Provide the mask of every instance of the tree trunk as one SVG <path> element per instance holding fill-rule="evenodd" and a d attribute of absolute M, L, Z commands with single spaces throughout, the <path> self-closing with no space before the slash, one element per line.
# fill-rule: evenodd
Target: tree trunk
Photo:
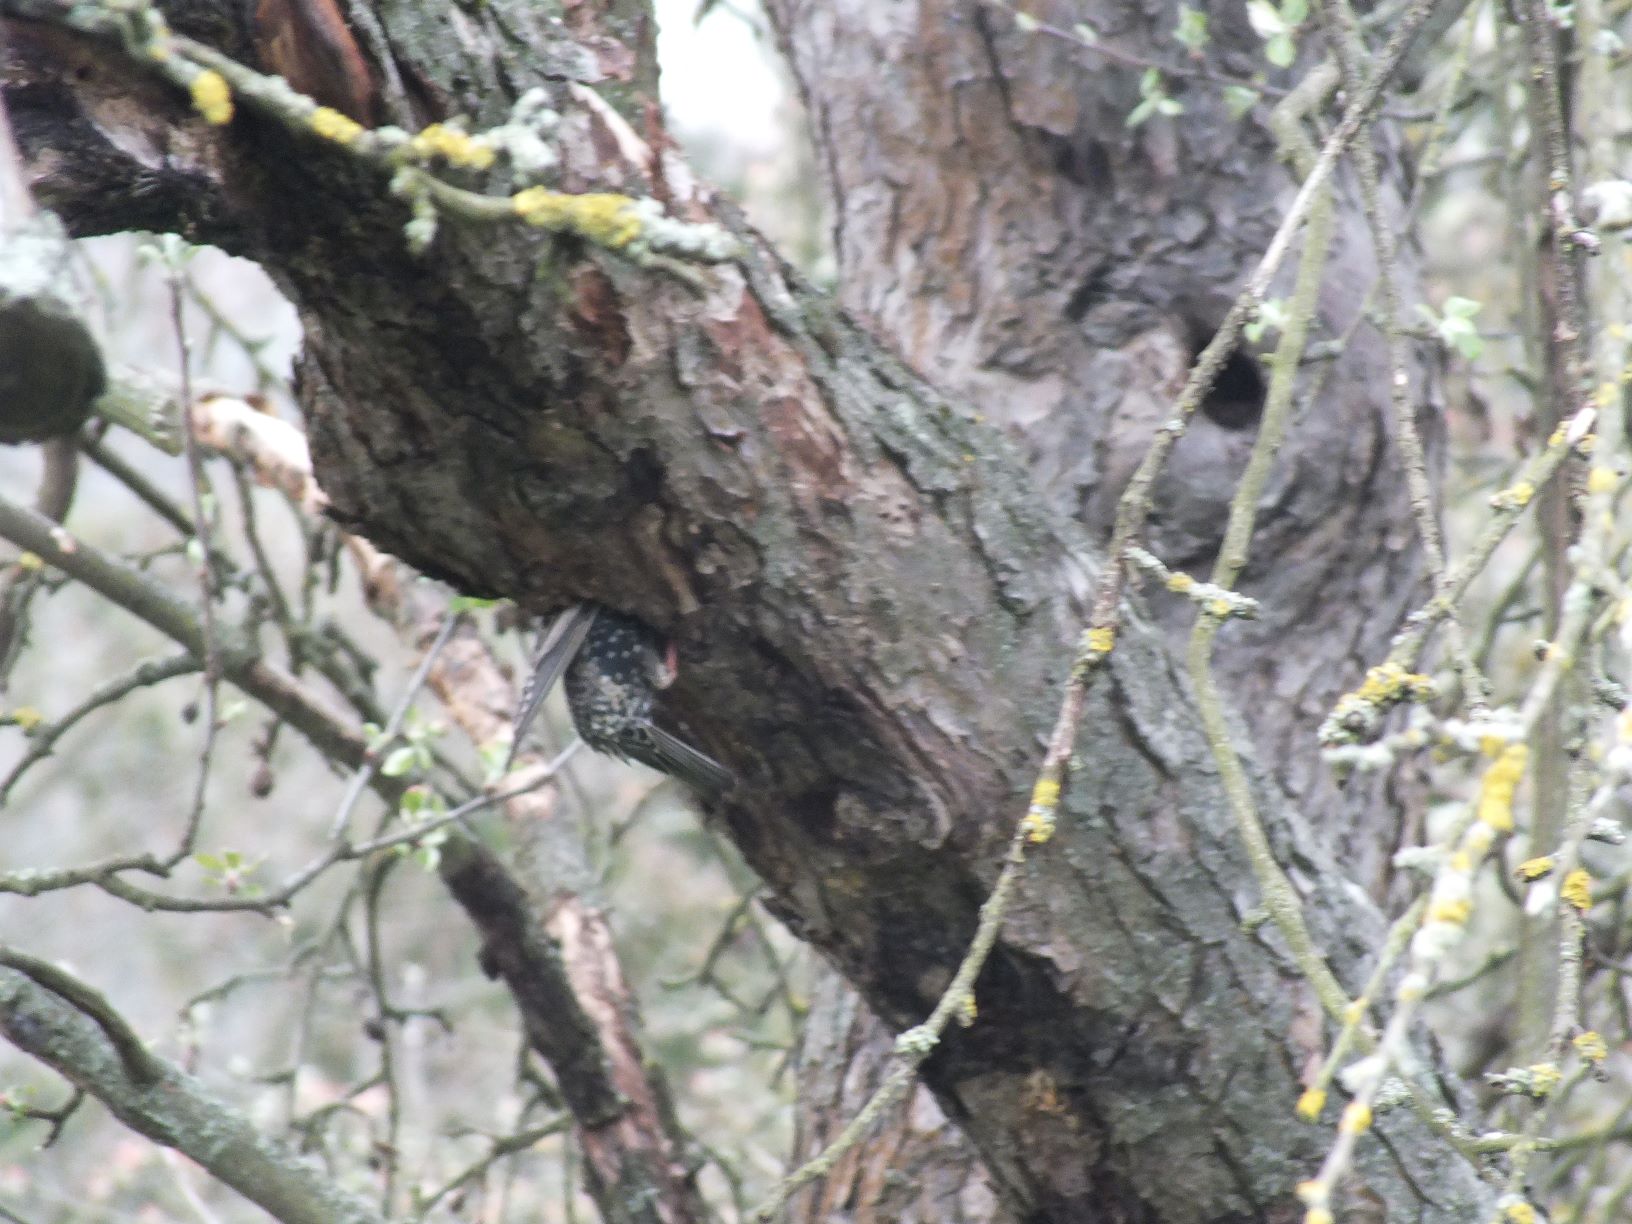
<path fill-rule="evenodd" d="M 344 522 L 432 575 L 541 608 L 585 597 L 640 616 L 677 638 L 683 665 L 667 711 L 744 781 L 714 812 L 770 887 L 779 915 L 822 950 L 891 1029 L 921 1021 L 962 956 L 1034 777 L 1094 579 L 1092 541 L 1192 354 L 1211 332 L 1294 186 L 1256 118 L 1232 122 L 1209 90 L 1184 94 L 1185 116 L 1126 129 L 1139 72 L 1072 56 L 976 4 L 778 3 L 775 16 L 810 106 L 836 195 L 843 304 L 901 353 L 899 358 L 789 271 L 676 161 L 650 120 L 650 23 L 621 4 L 569 6 L 562 25 L 525 2 L 377 7 L 383 37 L 362 40 L 380 118 L 410 126 L 457 112 L 492 125 L 528 87 L 551 91 L 561 188 L 653 194 L 675 215 L 732 226 L 744 252 L 690 283 L 574 240 L 445 219 L 427 255 L 410 256 L 382 176 L 243 107 L 228 128 L 210 128 L 116 52 L 17 15 L 47 13 L 43 0 L 0 0 L 12 44 L 5 95 L 40 198 L 81 233 L 133 224 L 172 227 L 264 262 L 303 311 L 310 360 L 303 392 L 319 478 Z M 1323 1049 L 1321 1013 L 1272 929 L 1249 922 L 1258 894 L 1170 646 L 1186 608 L 1131 607 L 1085 718 L 1058 837 L 1033 855 L 1001 941 L 978 982 L 978 1019 L 952 1032 L 923 1070 L 941 1108 L 974 1142 L 1007 1212 L 1032 1221 L 1294 1219 L 1294 1192 L 1331 1140 L 1292 1117 L 1302 1074 Z M 1250 721 L 1256 797 L 1337 977 L 1356 990 L 1384 926 L 1374 900 L 1399 817 L 1375 795 L 1349 803 L 1318 768 L 1308 728 L 1380 647 L 1419 591 L 1420 561 L 1394 456 L 1376 337 L 1360 327 L 1305 415 L 1268 494 L 1247 589 L 1267 602 L 1261 624 L 1227 629 L 1222 671 Z M 1204 565 L 1252 436 L 1260 376 L 1244 356 L 1176 456 L 1160 490 L 1152 547 L 1173 565 Z M 1356 1181 L 1396 1219 L 1464 1221 L 1484 1210 L 1479 1180 L 1403 1112 L 1362 1148 Z M 1357 207 L 1346 198 L 1321 321 L 1340 335 L 1360 310 L 1372 266 Z M 174 8 L 172 23 L 243 56 L 270 47 L 235 6 Z M 1099 32 L 1141 52 L 1164 42 L 1174 16 L 1106 5 Z M 1212 17 L 1220 68 L 1245 76 L 1257 46 L 1233 8 Z"/>
<path fill-rule="evenodd" d="M 1139 76 L 1064 40 L 1022 31 L 998 8 L 926 3 L 884 22 L 865 0 L 820 5 L 774 0 L 769 7 L 807 108 L 833 206 L 841 301 L 913 363 L 1024 441 L 1029 464 L 1056 505 L 1105 538 L 1126 478 L 1165 417 L 1193 357 L 1211 336 L 1296 189 L 1264 124 L 1231 118 L 1215 86 L 1170 81 L 1184 116 L 1128 128 Z M 1244 588 L 1265 602 L 1265 616 L 1227 631 L 1218 660 L 1267 771 L 1335 843 L 1351 877 L 1381 898 L 1402 824 L 1401 803 L 1387 781 L 1359 780 L 1341 793 L 1320 761 L 1311 728 L 1385 647 L 1404 613 L 1422 596 L 1421 559 L 1391 433 L 1384 354 L 1376 332 L 1358 328 L 1337 363 L 1310 371 L 1324 391 L 1289 443 L 1264 505 Z M 1158 485 L 1151 543 L 1167 562 L 1199 574 L 1214 560 L 1227 507 L 1254 437 L 1266 377 L 1252 355 L 1235 355 Z M 1348 182 L 1315 339 L 1348 337 L 1376 273 L 1363 208 Z M 1085 21 L 1122 52 L 1174 63 L 1176 4 L 1140 13 L 1119 4 L 1030 5 L 1029 11 L 1060 30 Z M 1239 10 L 1211 5 L 1209 67 L 1244 79 L 1261 67 L 1262 45 Z M 1191 604 L 1156 593 L 1154 613 L 1179 650 L 1193 620 Z M 807 1059 L 804 1108 L 825 1106 L 833 1095 Z M 1415 255 L 1407 241 L 1401 269 L 1407 295 L 1414 290 Z M 1396 171 L 1384 204 L 1404 224 Z M 1420 421 L 1438 455 L 1438 416 Z M 829 1079 L 854 1079 L 847 1064 L 830 1067 Z"/>

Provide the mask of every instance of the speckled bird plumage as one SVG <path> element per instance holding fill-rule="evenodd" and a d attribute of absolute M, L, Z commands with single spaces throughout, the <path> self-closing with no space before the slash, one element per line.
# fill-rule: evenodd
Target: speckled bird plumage
<path fill-rule="evenodd" d="M 562 613 L 546 638 L 518 711 L 511 757 L 557 677 L 563 676 L 570 713 L 583 741 L 596 750 L 646 765 L 685 782 L 707 795 L 730 787 L 734 777 L 724 767 L 656 725 L 653 716 L 656 694 L 673 682 L 676 672 L 672 650 L 639 621 L 593 605 L 580 604 Z"/>

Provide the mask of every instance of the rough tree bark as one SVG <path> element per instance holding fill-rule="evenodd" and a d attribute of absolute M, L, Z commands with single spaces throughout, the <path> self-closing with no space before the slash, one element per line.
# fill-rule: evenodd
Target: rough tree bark
<path fill-rule="evenodd" d="M 560 18 L 523 2 L 372 5 L 377 32 L 312 79 L 355 107 L 359 79 L 377 117 L 412 126 L 456 112 L 495 123 L 527 87 L 552 91 L 564 189 L 629 190 L 735 227 L 745 254 L 691 285 L 582 245 L 518 230 L 445 224 L 426 257 L 409 256 L 400 232 L 408 213 L 370 172 L 243 109 L 227 129 L 210 128 L 118 54 L 36 20 L 44 0 L 7 0 L 5 97 L 39 197 L 82 233 L 137 226 L 172 228 L 263 262 L 301 308 L 309 345 L 303 392 L 319 476 L 342 520 L 425 571 L 541 608 L 585 597 L 637 614 L 677 637 L 684 666 L 669 705 L 701 745 L 745 780 L 714 812 L 771 888 L 779 914 L 818 947 L 892 1029 L 921 1020 L 959 959 L 1032 781 L 1093 580 L 1092 539 L 1191 355 L 1207 338 L 1293 187 L 1257 117 L 1237 122 L 1199 89 L 1182 120 L 1125 130 L 1139 71 L 1074 59 L 1050 41 L 1021 35 L 975 3 L 776 3 L 776 21 L 810 107 L 837 198 L 843 301 L 902 357 L 809 289 L 684 171 L 652 121 L 651 24 L 635 4 L 566 5 Z M 1257 893 L 1169 645 L 1178 609 L 1131 608 L 1106 678 L 1092 694 L 1059 836 L 1030 862 L 1023 893 L 978 987 L 979 1015 L 924 1066 L 938 1103 L 974 1142 L 1008 1213 L 1027 1220 L 1284 1221 L 1330 1135 L 1292 1119 L 1300 1074 L 1321 1049 L 1320 1010 L 1270 928 L 1249 922 Z M 1230 631 L 1222 668 L 1249 720 L 1257 797 L 1337 976 L 1355 989 L 1383 929 L 1375 889 L 1399 819 L 1376 794 L 1343 801 L 1318 769 L 1306 729 L 1379 648 L 1418 590 L 1420 562 L 1395 464 L 1377 346 L 1360 327 L 1282 457 L 1246 586 L 1268 602 L 1264 623 Z M 1162 483 L 1154 547 L 1174 564 L 1204 564 L 1251 437 L 1259 375 L 1242 356 Z M 1356 1179 L 1390 1219 L 1467 1220 L 1482 1210 L 1480 1183 L 1409 1114 L 1382 1119 Z M 262 26 L 284 10 L 190 3 L 167 7 L 172 24 L 250 60 L 298 68 Z M 1342 335 L 1369 287 L 1370 256 L 1357 203 L 1346 196 L 1321 321 Z M 1087 12 L 1103 36 L 1156 55 L 1174 10 Z M 1245 76 L 1255 47 L 1235 10 L 1213 12 L 1217 65 Z"/>
<path fill-rule="evenodd" d="M 1064 41 L 1022 32 L 1002 9 L 953 3 L 904 6 L 771 0 L 767 6 L 807 108 L 834 211 L 839 300 L 912 363 L 1024 441 L 1028 465 L 1056 506 L 1105 538 L 1125 481 L 1170 407 L 1191 360 L 1215 329 L 1296 188 L 1265 125 L 1231 118 L 1216 86 L 1169 78 L 1184 117 L 1128 129 L 1139 75 Z M 1333 842 L 1350 878 L 1381 898 L 1389 882 L 1389 859 L 1410 816 L 1389 778 L 1359 779 L 1341 794 L 1319 759 L 1311 729 L 1374 660 L 1422 590 L 1421 556 L 1397 459 L 1380 336 L 1356 323 L 1376 273 L 1371 239 L 1352 179 L 1345 184 L 1315 339 L 1348 338 L 1341 359 L 1311 371 L 1323 388 L 1291 437 L 1264 503 L 1243 588 L 1265 601 L 1262 618 L 1230 628 L 1217 663 L 1268 772 Z M 1202 574 L 1214 559 L 1228 505 L 1253 440 L 1264 387 L 1258 363 L 1238 354 L 1176 450 L 1156 493 L 1151 547 L 1171 564 Z M 1109 45 L 1152 62 L 1175 62 L 1177 7 L 1078 2 L 1027 7 L 1061 30 L 1086 21 Z M 1238 9 L 1212 4 L 1208 68 L 1244 80 L 1262 65 L 1262 44 Z M 1417 273 L 1403 208 L 1399 155 L 1386 129 L 1378 135 L 1389 173 L 1384 204 L 1407 238 L 1398 274 L 1409 295 Z M 807 1072 L 804 1101 L 832 1102 L 855 1073 L 818 1060 Z M 1155 616 L 1180 653 L 1194 617 L 1190 604 L 1155 593 Z M 875 1050 L 890 1038 L 862 1012 L 831 1017 L 854 1026 L 847 1042 Z M 1426 411 L 1419 422 L 1437 455 L 1440 420 Z M 943 1194 L 961 1171 L 956 1160 L 936 1165 Z M 1433 373 L 1418 361 L 1419 389 Z"/>

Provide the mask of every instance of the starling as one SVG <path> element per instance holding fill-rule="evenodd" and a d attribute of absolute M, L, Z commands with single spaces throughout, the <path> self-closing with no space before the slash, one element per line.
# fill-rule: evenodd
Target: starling
<path fill-rule="evenodd" d="M 656 694 L 673 682 L 677 671 L 675 652 L 641 622 L 592 604 L 576 604 L 562 613 L 546 635 L 518 708 L 510 755 L 512 762 L 522 739 L 556 680 L 563 676 L 570 713 L 582 740 L 592 748 L 626 760 L 636 761 L 683 781 L 707 796 L 730 788 L 735 779 L 728 769 L 656 725 L 651 718 Z"/>

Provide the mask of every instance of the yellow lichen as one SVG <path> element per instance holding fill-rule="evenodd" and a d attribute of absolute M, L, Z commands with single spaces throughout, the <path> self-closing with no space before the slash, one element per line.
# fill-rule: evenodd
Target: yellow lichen
<path fill-rule="evenodd" d="M 1605 494 L 1613 492 L 1619 480 L 1619 476 L 1613 469 L 1601 466 L 1594 466 L 1589 473 L 1587 481 L 1587 490 L 1593 494 Z"/>
<path fill-rule="evenodd" d="M 1528 749 L 1524 744 L 1514 743 L 1506 746 L 1501 754 L 1486 771 L 1482 783 L 1477 812 L 1479 822 L 1498 832 L 1509 832 L 1514 827 L 1513 808 L 1514 795 L 1526 767 Z"/>
<path fill-rule="evenodd" d="M 365 132 L 364 126 L 333 108 L 319 106 L 308 119 L 308 126 L 319 137 L 341 145 L 351 145 Z"/>
<path fill-rule="evenodd" d="M 490 168 L 496 159 L 496 151 L 485 139 L 470 134 L 458 128 L 439 123 L 432 123 L 411 138 L 408 147 L 411 153 L 422 159 L 440 157 L 452 165 L 480 169 Z"/>
<path fill-rule="evenodd" d="M 631 197 L 611 193 L 565 194 L 534 186 L 511 196 L 512 210 L 526 223 L 555 231 L 573 231 L 614 250 L 624 247 L 640 236 L 642 226 Z"/>
<path fill-rule="evenodd" d="M 1403 700 L 1422 700 L 1433 696 L 1432 680 L 1424 674 L 1407 672 L 1400 664 L 1390 661 L 1370 668 L 1362 683 L 1352 696 L 1375 707 L 1382 708 Z"/>
<path fill-rule="evenodd" d="M 1592 907 L 1591 886 L 1591 874 L 1583 868 L 1576 868 L 1566 876 L 1559 893 L 1565 901 L 1579 911 L 1584 913 Z"/>
<path fill-rule="evenodd" d="M 1427 913 L 1427 921 L 1445 923 L 1458 926 L 1465 925 L 1471 915 L 1473 906 L 1471 900 L 1466 898 L 1438 900 L 1432 903 Z"/>
<path fill-rule="evenodd" d="M 194 108 L 210 125 L 225 125 L 232 119 L 234 110 L 231 91 L 226 79 L 218 72 L 211 70 L 202 70 L 194 77 L 189 87 Z"/>
<path fill-rule="evenodd" d="M 1195 580 L 1191 575 L 1180 572 L 1175 572 L 1168 577 L 1165 584 L 1168 590 L 1181 594 L 1188 593 L 1195 585 Z"/>
<path fill-rule="evenodd" d="M 1089 629 L 1086 635 L 1086 644 L 1090 653 L 1097 656 L 1109 655 L 1114 646 L 1116 629 L 1112 626 L 1101 626 Z"/>
<path fill-rule="evenodd" d="M 26 734 L 30 733 L 43 722 L 43 715 L 35 707 L 23 706 L 13 710 L 9 717 L 10 721 L 23 730 Z"/>
<path fill-rule="evenodd" d="M 1573 1044 L 1580 1057 L 1589 1063 L 1600 1063 L 1607 1057 L 1608 1049 L 1604 1038 L 1596 1030 L 1589 1030 L 1580 1034 L 1573 1039 Z"/>
<path fill-rule="evenodd" d="M 1322 1111 L 1328 1095 L 1324 1089 L 1316 1088 L 1309 1088 L 1302 1093 L 1296 1105 L 1296 1112 L 1299 1117 L 1310 1122 L 1316 1121 Z"/>
<path fill-rule="evenodd" d="M 1530 481 L 1520 481 L 1491 497 L 1491 505 L 1497 509 L 1522 509 L 1531 501 L 1535 493 L 1535 486 Z"/>
<path fill-rule="evenodd" d="M 1543 878 L 1552 872 L 1556 864 L 1553 856 L 1539 856 L 1524 861 L 1517 866 L 1516 873 L 1520 879 L 1527 881 L 1534 881 Z"/>
<path fill-rule="evenodd" d="M 38 572 L 44 568 L 44 561 L 37 553 L 30 551 L 23 551 L 17 557 L 16 564 L 19 569 L 26 572 Z"/>
<path fill-rule="evenodd" d="M 1055 814 L 1061 791 L 1060 781 L 1050 777 L 1043 777 L 1038 780 L 1034 787 L 1029 808 L 1022 824 L 1027 840 L 1035 845 L 1047 842 L 1053 835 L 1056 823 Z"/>
<path fill-rule="evenodd" d="M 1527 1068 L 1530 1079 L 1530 1093 L 1538 1098 L 1546 1097 L 1556 1089 L 1562 1077 L 1559 1069 L 1556 1064 L 1549 1062 L 1534 1064 Z"/>
<path fill-rule="evenodd" d="M 1339 1128 L 1346 1134 L 1357 1135 L 1365 1132 L 1370 1127 L 1372 1120 L 1372 1109 L 1362 1102 L 1352 1102 L 1345 1108 Z"/>
<path fill-rule="evenodd" d="M 1537 1217 L 1534 1207 L 1523 1201 L 1509 1204 L 1504 1210 L 1504 1217 L 1508 1224 L 1536 1224 Z"/>

